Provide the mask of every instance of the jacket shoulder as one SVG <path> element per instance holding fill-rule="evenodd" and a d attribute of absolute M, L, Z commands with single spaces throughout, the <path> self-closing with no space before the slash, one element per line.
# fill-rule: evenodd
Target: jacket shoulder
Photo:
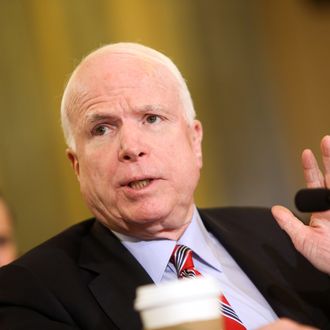
<path fill-rule="evenodd" d="M 70 259 L 73 261 L 78 259 L 80 254 L 80 249 L 83 238 L 89 235 L 93 225 L 96 220 L 93 218 L 75 224 L 30 250 L 15 261 L 14 264 L 25 267 L 34 267 L 44 266 L 49 263 L 54 263 L 54 258 L 57 259 L 62 258 L 62 263 Z"/>
<path fill-rule="evenodd" d="M 198 208 L 199 212 L 208 216 L 220 216 L 233 218 L 231 217 L 235 216 L 242 217 L 246 217 L 246 215 L 253 215 L 258 217 L 271 216 L 271 213 L 270 208 L 262 207 L 249 207 L 251 206 L 243 207 L 233 207 L 227 206 L 229 207 L 222 207 L 202 208 Z"/>
<path fill-rule="evenodd" d="M 240 228 L 247 229 L 244 227 L 251 228 L 257 228 L 253 226 L 266 226 L 271 228 L 275 230 L 280 230 L 279 226 L 277 225 L 276 221 L 272 215 L 270 208 L 256 207 L 220 207 L 216 208 L 209 208 L 199 209 L 199 213 L 206 224 L 211 223 L 209 224 L 220 225 L 223 227 L 229 226 L 233 228 L 239 227 Z"/>

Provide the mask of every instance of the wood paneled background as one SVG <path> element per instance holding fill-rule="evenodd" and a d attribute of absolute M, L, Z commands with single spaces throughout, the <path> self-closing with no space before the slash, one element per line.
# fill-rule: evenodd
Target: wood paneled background
<path fill-rule="evenodd" d="M 319 140 L 325 134 L 330 133 L 330 7 L 327 1 L 297 0 L 97 0 L 3 0 L 0 4 L 0 188 L 10 203 L 16 215 L 16 230 L 20 251 L 23 252 L 71 224 L 88 217 L 89 213 L 82 202 L 77 183 L 64 153 L 65 147 L 59 123 L 59 106 L 63 87 L 68 76 L 82 56 L 103 44 L 120 41 L 137 41 L 158 49 L 170 56 L 182 71 L 191 90 L 198 115 L 204 124 L 204 167 L 196 199 L 198 206 L 243 205 L 270 206 L 279 202 L 292 208 L 295 191 L 304 185 L 300 164 L 300 153 L 305 146 L 315 149 L 319 158 Z"/>

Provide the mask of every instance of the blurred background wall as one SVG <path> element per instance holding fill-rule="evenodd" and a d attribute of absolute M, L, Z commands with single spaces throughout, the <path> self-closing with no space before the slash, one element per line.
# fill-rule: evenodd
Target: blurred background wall
<path fill-rule="evenodd" d="M 330 132 L 330 92 L 330 7 L 328 1 L 306 0 L 61 0 L 1 0 L 0 5 L 0 188 L 10 203 L 16 215 L 16 230 L 20 251 L 23 252 L 71 224 L 90 216 L 81 200 L 78 186 L 64 152 L 65 148 L 59 122 L 59 104 L 66 79 L 80 59 L 91 50 L 108 43 L 120 41 L 136 41 L 155 48 L 169 55 L 183 72 L 192 93 L 199 119 L 204 123 L 204 165 L 201 182 L 196 195 L 197 204 L 201 207 L 227 205 L 253 205 L 270 206 L 278 202 L 293 208 L 293 196 L 304 184 L 300 163 L 301 150 L 307 146 L 315 150 L 319 158 L 319 142 L 321 137 Z"/>

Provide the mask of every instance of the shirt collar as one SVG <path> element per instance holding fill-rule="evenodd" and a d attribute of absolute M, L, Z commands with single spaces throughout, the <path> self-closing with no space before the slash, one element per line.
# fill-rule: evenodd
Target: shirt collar
<path fill-rule="evenodd" d="M 149 275 L 156 284 L 160 282 L 162 278 L 166 268 L 169 262 L 172 252 L 174 249 L 176 242 L 172 240 L 165 239 L 149 240 L 142 240 L 113 231 L 114 234 L 119 238 L 121 242 L 137 260 Z"/>
<path fill-rule="evenodd" d="M 195 256 L 197 256 L 196 258 L 203 262 L 207 263 L 210 267 L 214 268 L 220 271 L 222 271 L 221 265 L 214 252 L 213 247 L 211 243 L 211 239 L 210 234 L 206 229 L 196 208 L 192 220 L 184 233 L 178 241 L 177 244 L 181 244 L 186 246 L 193 250 Z"/>
<path fill-rule="evenodd" d="M 176 244 L 182 244 L 187 246 L 193 250 L 196 255 L 210 266 L 221 271 L 221 266 L 219 262 L 216 258 L 210 246 L 209 234 L 206 229 L 195 206 L 195 208 L 191 222 L 178 242 L 166 239 L 148 240 L 142 240 L 113 231 L 114 234 L 119 238 L 122 243 L 138 261 L 156 284 L 160 282 L 164 274 L 172 253 Z"/>

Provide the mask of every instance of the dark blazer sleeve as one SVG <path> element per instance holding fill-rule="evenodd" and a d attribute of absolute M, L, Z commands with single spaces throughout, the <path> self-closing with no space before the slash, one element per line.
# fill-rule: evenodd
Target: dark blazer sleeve
<path fill-rule="evenodd" d="M 129 252 L 109 230 L 93 219 L 70 228 L 30 251 L 11 264 L 0 269 L 0 330 L 7 330 L 30 329 L 37 330 L 67 330 L 71 329 L 90 330 L 141 330 L 142 326 L 139 314 L 134 309 L 135 292 L 138 286 L 153 282 L 143 268 Z"/>
<path fill-rule="evenodd" d="M 2 268 L 0 275 L 0 283 L 5 284 L 1 286 L 0 329 L 5 330 L 18 330 L 22 329 L 27 330 L 45 330 L 72 330 L 77 329 L 61 304 L 33 275 L 30 271 L 22 267 L 15 265 L 10 265 Z"/>

